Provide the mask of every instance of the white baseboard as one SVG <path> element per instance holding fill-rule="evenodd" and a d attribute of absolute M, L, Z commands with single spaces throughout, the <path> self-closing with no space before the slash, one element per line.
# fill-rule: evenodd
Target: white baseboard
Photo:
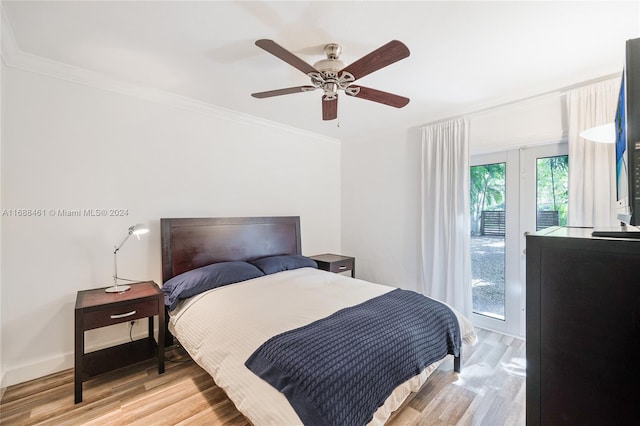
<path fill-rule="evenodd" d="M 51 357 L 27 364 L 16 366 L 5 371 L 2 381 L 2 396 L 7 387 L 36 379 L 65 370 L 69 369 L 74 367 L 74 352 L 58 354 Z M 84 352 L 90 352 L 108 347 L 113 346 L 127 342 L 130 339 L 121 339 L 104 342 L 98 346 L 86 347 Z M 145 331 L 141 330 L 132 336 L 134 340 L 147 337 L 148 335 Z"/>
<path fill-rule="evenodd" d="M 3 385 L 7 387 L 25 382 L 42 377 L 67 369 L 72 368 L 74 364 L 74 357 L 72 352 L 67 354 L 63 354 L 28 364 L 17 366 L 7 371 L 6 371 Z"/>

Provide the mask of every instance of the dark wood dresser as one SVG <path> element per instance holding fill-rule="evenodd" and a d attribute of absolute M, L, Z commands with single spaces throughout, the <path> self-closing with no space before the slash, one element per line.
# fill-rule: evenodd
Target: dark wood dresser
<path fill-rule="evenodd" d="M 527 358 L 526 411 L 527 425 L 581 425 L 636 424 L 640 419 L 640 240 L 591 237 L 592 228 L 570 228 L 552 227 L 526 237 L 526 354 Z"/>

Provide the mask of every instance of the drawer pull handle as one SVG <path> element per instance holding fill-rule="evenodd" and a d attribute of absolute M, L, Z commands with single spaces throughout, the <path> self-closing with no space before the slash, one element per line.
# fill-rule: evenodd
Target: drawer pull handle
<path fill-rule="evenodd" d="M 339 266 L 340 271 L 341 270 L 343 270 L 347 269 L 347 266 Z"/>
<path fill-rule="evenodd" d="M 136 310 L 133 310 L 133 311 L 121 314 L 115 314 L 110 316 L 111 319 L 117 319 L 126 317 L 131 316 L 136 314 Z"/>

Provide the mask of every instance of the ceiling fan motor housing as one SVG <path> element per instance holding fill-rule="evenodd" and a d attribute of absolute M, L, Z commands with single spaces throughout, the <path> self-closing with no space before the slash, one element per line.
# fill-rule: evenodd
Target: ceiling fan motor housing
<path fill-rule="evenodd" d="M 324 51 L 327 58 L 316 62 L 313 66 L 318 72 L 308 74 L 313 84 L 324 91 L 325 95 L 322 100 L 328 101 L 335 100 L 338 89 L 345 90 L 349 84 L 356 79 L 348 72 L 344 72 L 339 75 L 339 72 L 347 66 L 343 61 L 339 60 L 339 57 L 342 52 L 341 46 L 336 43 L 325 44 Z"/>
<path fill-rule="evenodd" d="M 345 68 L 346 64 L 338 59 L 342 51 L 341 46 L 336 43 L 331 43 L 326 45 L 325 45 L 324 49 L 327 59 L 323 59 L 319 61 L 314 64 L 314 68 L 322 72 L 329 72 L 336 73 L 344 68 Z"/>
<path fill-rule="evenodd" d="M 336 73 L 344 68 L 346 64 L 340 60 L 336 59 L 323 59 L 318 61 L 314 64 L 314 68 L 321 72 L 326 73 Z"/>

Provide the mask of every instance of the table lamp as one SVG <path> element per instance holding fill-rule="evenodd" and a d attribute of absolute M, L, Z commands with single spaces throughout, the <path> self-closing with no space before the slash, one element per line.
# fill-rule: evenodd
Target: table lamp
<path fill-rule="evenodd" d="M 104 292 L 113 293 L 118 293 L 126 291 L 130 289 L 130 286 L 126 285 L 118 285 L 118 280 L 126 280 L 126 279 L 118 277 L 117 268 L 117 254 L 118 252 L 129 238 L 131 235 L 135 235 L 139 241 L 141 235 L 149 232 L 148 228 L 141 224 L 136 224 L 128 228 L 128 233 L 122 242 L 118 246 L 114 246 L 114 273 L 113 277 L 114 281 L 114 286 L 106 288 Z"/>

